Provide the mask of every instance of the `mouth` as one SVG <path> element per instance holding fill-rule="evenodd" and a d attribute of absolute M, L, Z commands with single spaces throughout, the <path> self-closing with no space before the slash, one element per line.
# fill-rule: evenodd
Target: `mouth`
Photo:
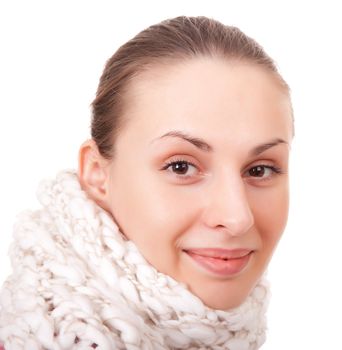
<path fill-rule="evenodd" d="M 243 271 L 247 266 L 253 253 L 253 250 L 247 249 L 239 249 L 231 250 L 215 248 L 201 248 L 199 249 L 191 249 L 183 250 L 183 252 L 187 254 L 196 265 L 198 267 L 216 276 L 225 277 L 232 277 L 237 275 Z"/>

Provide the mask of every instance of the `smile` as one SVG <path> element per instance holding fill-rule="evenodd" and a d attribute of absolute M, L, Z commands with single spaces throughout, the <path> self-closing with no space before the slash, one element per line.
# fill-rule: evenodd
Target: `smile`
<path fill-rule="evenodd" d="M 252 250 L 240 249 L 235 250 L 215 249 L 190 249 L 184 251 L 191 259 L 193 261 L 201 268 L 212 274 L 222 277 L 231 277 L 236 275 L 244 270 L 247 266 L 253 252 Z"/>

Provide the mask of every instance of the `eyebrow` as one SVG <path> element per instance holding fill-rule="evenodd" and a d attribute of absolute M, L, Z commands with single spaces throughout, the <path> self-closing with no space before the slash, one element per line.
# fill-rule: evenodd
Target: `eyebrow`
<path fill-rule="evenodd" d="M 249 153 L 250 156 L 256 156 L 264 152 L 270 148 L 275 146 L 279 144 L 289 144 L 285 140 L 278 138 L 275 139 L 267 143 L 261 144 L 252 149 Z"/>
<path fill-rule="evenodd" d="M 159 140 L 166 137 L 173 137 L 180 138 L 192 144 L 198 148 L 204 151 L 209 152 L 213 152 L 213 147 L 203 140 L 203 139 L 189 135 L 181 131 L 171 131 L 153 140 L 152 142 Z M 249 156 L 256 156 L 264 152 L 270 148 L 275 146 L 279 144 L 287 144 L 289 143 L 280 138 L 276 138 L 266 143 L 260 144 L 255 147 L 249 152 Z"/>
<path fill-rule="evenodd" d="M 203 140 L 199 138 L 195 137 L 193 137 L 181 131 L 171 131 L 167 133 L 154 140 L 153 141 L 161 139 L 165 137 L 173 137 L 180 138 L 192 144 L 203 151 L 210 152 L 213 150 L 212 146 L 211 146 Z"/>

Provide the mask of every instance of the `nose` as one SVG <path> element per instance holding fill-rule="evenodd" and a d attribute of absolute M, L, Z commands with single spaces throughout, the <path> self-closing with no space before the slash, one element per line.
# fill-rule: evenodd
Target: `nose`
<path fill-rule="evenodd" d="M 242 178 L 237 175 L 235 176 L 226 177 L 219 181 L 214 181 L 210 189 L 209 198 L 206 199 L 205 209 L 203 213 L 203 219 L 206 225 L 212 228 L 221 229 L 232 236 L 238 236 L 247 233 L 254 224 L 254 216 L 251 210 L 249 202 L 246 194 L 245 185 Z"/>

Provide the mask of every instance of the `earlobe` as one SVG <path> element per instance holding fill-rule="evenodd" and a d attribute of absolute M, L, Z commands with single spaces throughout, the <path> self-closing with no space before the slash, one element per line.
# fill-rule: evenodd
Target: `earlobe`
<path fill-rule="evenodd" d="M 108 166 L 108 161 L 106 160 L 99 154 L 97 146 L 94 140 L 91 139 L 84 142 L 81 146 L 79 151 L 78 160 L 78 175 L 81 186 L 83 190 L 87 193 L 90 198 L 94 200 L 97 204 L 106 209 L 108 205 L 107 204 L 107 198 Z"/>

